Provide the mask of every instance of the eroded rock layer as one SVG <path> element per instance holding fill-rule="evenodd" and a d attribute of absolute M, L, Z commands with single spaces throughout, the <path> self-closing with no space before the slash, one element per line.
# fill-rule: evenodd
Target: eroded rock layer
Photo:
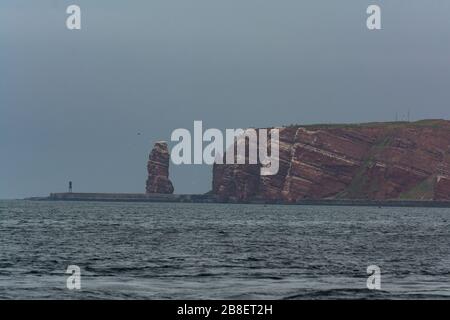
<path fill-rule="evenodd" d="M 368 199 L 375 200 L 398 199 L 425 200 L 450 200 L 450 122 L 443 120 L 424 120 L 412 123 L 375 123 L 355 125 L 333 125 L 291 126 L 280 129 L 279 172 L 272 176 L 260 176 L 259 165 L 214 165 L 213 174 L 213 193 L 223 200 L 240 201 L 255 200 L 293 202 L 304 199 Z"/>

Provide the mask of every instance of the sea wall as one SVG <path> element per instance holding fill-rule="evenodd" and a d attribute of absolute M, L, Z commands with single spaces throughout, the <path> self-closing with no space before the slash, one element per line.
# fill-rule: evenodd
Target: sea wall
<path fill-rule="evenodd" d="M 97 201 L 120 202 L 203 202 L 201 203 L 215 202 L 215 197 L 211 195 L 185 195 L 163 194 L 158 194 L 118 193 L 51 193 L 49 197 L 43 198 L 39 198 L 39 200 L 64 201 Z"/>
<path fill-rule="evenodd" d="M 110 202 L 156 202 L 179 203 L 211 203 L 234 204 L 277 205 L 293 205 L 316 206 L 353 206 L 388 207 L 427 207 L 450 208 L 450 201 L 436 201 L 424 200 L 420 201 L 410 200 L 363 200 L 341 199 L 305 200 L 301 200 L 294 202 L 288 202 L 281 200 L 267 200 L 255 198 L 246 201 L 224 200 L 217 197 L 211 194 L 201 194 L 197 195 L 191 194 L 187 195 L 161 194 L 147 194 L 125 193 L 52 193 L 47 197 L 36 197 L 28 198 L 25 200 L 38 201 L 87 201 Z"/>

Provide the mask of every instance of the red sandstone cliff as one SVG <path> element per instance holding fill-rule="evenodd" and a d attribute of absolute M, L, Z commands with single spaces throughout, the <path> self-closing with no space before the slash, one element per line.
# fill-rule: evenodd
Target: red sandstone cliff
<path fill-rule="evenodd" d="M 214 165 L 213 174 L 213 193 L 223 200 L 242 201 L 259 198 L 268 201 L 280 201 L 293 202 L 303 199 L 367 199 L 378 200 L 393 199 L 450 200 L 450 121 L 438 120 L 425 120 L 412 123 L 378 123 L 355 125 L 335 125 L 293 126 L 280 129 L 279 172 L 273 176 L 260 176 L 259 165 Z"/>
<path fill-rule="evenodd" d="M 170 156 L 167 144 L 168 143 L 160 141 L 155 143 L 154 147 L 149 156 L 149 160 L 147 166 L 148 174 L 148 178 L 146 184 L 146 193 L 172 194 L 174 190 L 172 183 L 169 179 L 169 168 Z"/>

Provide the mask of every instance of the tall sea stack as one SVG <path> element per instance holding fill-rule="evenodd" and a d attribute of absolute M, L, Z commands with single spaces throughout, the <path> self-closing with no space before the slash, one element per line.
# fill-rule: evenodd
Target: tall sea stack
<path fill-rule="evenodd" d="M 168 148 L 167 143 L 163 141 L 157 141 L 149 156 L 149 160 L 147 165 L 148 177 L 146 184 L 146 193 L 149 194 L 157 193 L 162 194 L 172 194 L 174 190 L 172 183 L 169 179 L 169 168 L 170 156 Z"/>

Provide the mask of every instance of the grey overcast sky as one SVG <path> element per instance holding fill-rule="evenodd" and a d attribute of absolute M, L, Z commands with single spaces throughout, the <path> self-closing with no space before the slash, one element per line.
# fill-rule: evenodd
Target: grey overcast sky
<path fill-rule="evenodd" d="M 0 8 L 0 198 L 15 198 L 40 195 L 66 190 L 68 181 L 73 179 L 75 192 L 144 192 L 147 156 L 155 140 L 170 140 L 170 133 L 177 128 L 192 128 L 194 120 L 203 120 L 205 127 L 218 129 L 310 123 L 389 121 L 394 119 L 396 111 L 403 117 L 409 108 L 413 119 L 450 118 L 450 1 L 446 0 L 371 0 L 144 0 L 140 1 L 86 0 L 1 0 Z M 171 165 L 171 176 L 177 193 L 207 192 L 211 185 L 211 166 L 176 166 Z M 382 30 L 373 32 L 366 30 L 366 10 L 369 4 L 379 4 L 382 9 Z M 66 6 L 76 4 L 82 8 L 82 30 L 70 31 L 65 28 Z"/>

